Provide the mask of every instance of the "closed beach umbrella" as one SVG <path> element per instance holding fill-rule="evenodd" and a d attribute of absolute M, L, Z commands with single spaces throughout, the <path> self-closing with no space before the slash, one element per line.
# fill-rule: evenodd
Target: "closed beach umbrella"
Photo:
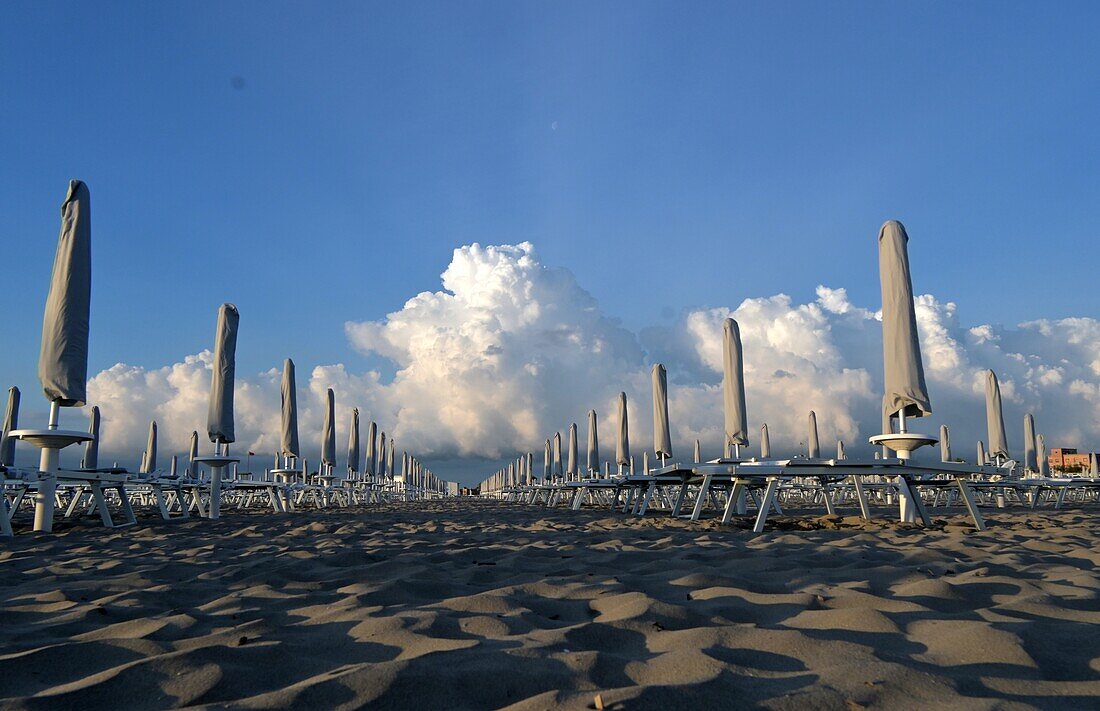
<path fill-rule="evenodd" d="M 553 433 L 553 474 L 555 478 L 561 479 L 562 475 L 561 462 L 561 433 Z"/>
<path fill-rule="evenodd" d="M 808 454 L 809 458 L 820 458 L 820 451 L 816 415 L 814 411 L 810 411 L 808 421 Z"/>
<path fill-rule="evenodd" d="M 320 453 L 321 465 L 318 473 L 324 473 L 323 469 L 327 466 L 334 465 L 336 461 L 336 451 L 334 399 L 334 390 L 327 388 L 325 398 L 325 406 L 321 442 L 321 449 Z"/>
<path fill-rule="evenodd" d="M 296 458 L 301 455 L 299 440 L 297 411 L 295 366 L 292 360 L 287 358 L 284 363 L 281 387 L 281 448 L 283 456 Z"/>
<path fill-rule="evenodd" d="M 529 452 L 527 455 L 526 471 L 527 477 L 526 485 L 532 485 L 535 478 L 533 474 L 533 453 Z"/>
<path fill-rule="evenodd" d="M 650 469 L 649 458 L 649 454 L 648 450 L 643 450 L 643 475 L 648 475 Z"/>
<path fill-rule="evenodd" d="M 188 476 L 192 478 L 196 477 L 198 474 L 198 466 L 195 462 L 195 460 L 198 456 L 198 447 L 199 437 L 197 431 L 193 431 L 191 436 L 189 450 Z"/>
<path fill-rule="evenodd" d="M 654 452 L 660 459 L 673 456 L 670 431 L 667 394 L 667 373 L 665 367 L 660 364 L 654 364 L 651 375 L 653 398 Z"/>
<path fill-rule="evenodd" d="M 87 186 L 79 180 L 71 180 L 66 198 L 61 207 L 62 222 L 44 314 L 38 374 L 46 399 L 63 407 L 83 406 L 86 401 L 87 371 L 91 278 L 90 197 Z"/>
<path fill-rule="evenodd" d="M 239 313 L 234 305 L 225 302 L 219 309 L 213 361 L 213 371 L 208 412 L 208 436 L 211 442 L 227 444 L 235 441 L 234 418 L 234 409 L 235 352 L 239 320 Z"/>
<path fill-rule="evenodd" d="M 941 425 L 940 430 L 940 438 L 941 461 L 946 462 L 950 462 L 952 458 L 951 452 L 949 428 L 945 425 Z"/>
<path fill-rule="evenodd" d="M 392 478 L 393 477 L 395 456 L 395 442 L 391 437 L 389 444 L 389 448 L 387 458 L 387 470 Z"/>
<path fill-rule="evenodd" d="M 377 451 L 376 447 L 377 431 L 377 427 L 375 422 L 371 421 L 368 426 L 366 449 L 364 463 L 364 473 L 370 476 L 374 476 L 377 468 Z"/>
<path fill-rule="evenodd" d="M 1036 436 L 1037 444 L 1037 456 L 1040 476 L 1045 477 L 1050 475 L 1049 462 L 1045 442 L 1045 437 L 1041 434 Z"/>
<path fill-rule="evenodd" d="M 616 463 L 620 466 L 625 466 L 629 465 L 631 460 L 629 438 L 629 424 L 628 417 L 627 400 L 625 392 L 620 392 L 618 399 L 618 435 L 616 439 Z"/>
<path fill-rule="evenodd" d="M 699 439 L 696 439 L 694 443 L 693 458 L 693 463 L 701 463 L 701 444 Z"/>
<path fill-rule="evenodd" d="M 837 444 L 836 460 L 842 460 L 846 459 L 845 449 L 843 441 L 839 440 L 838 439 Z"/>
<path fill-rule="evenodd" d="M 578 445 L 577 426 L 574 422 L 570 427 L 568 431 L 567 468 L 566 473 L 571 479 L 578 474 Z"/>
<path fill-rule="evenodd" d="M 600 464 L 597 419 L 597 414 L 595 410 L 590 410 L 588 414 L 588 437 L 587 464 L 587 469 L 590 474 L 598 474 Z"/>
<path fill-rule="evenodd" d="M 723 335 L 723 379 L 722 383 L 725 427 L 725 456 L 728 456 L 733 445 L 748 446 L 747 425 L 742 346 L 738 324 L 734 319 L 728 318 L 724 320 Z"/>
<path fill-rule="evenodd" d="M 18 420 L 21 395 L 19 388 L 14 386 L 9 388 L 8 399 L 2 427 L 2 439 L 0 439 L 0 466 L 14 466 L 16 438 L 8 436 L 11 431 L 18 429 Z"/>
<path fill-rule="evenodd" d="M 763 459 L 771 459 L 770 440 L 768 426 L 766 423 L 761 426 L 761 437 L 760 441 L 761 457 Z"/>
<path fill-rule="evenodd" d="M 351 430 L 349 434 L 348 457 L 348 461 L 347 466 L 350 472 L 357 473 L 360 469 L 360 433 L 359 410 L 353 407 L 351 425 Z"/>
<path fill-rule="evenodd" d="M 883 413 L 890 416 L 900 411 L 906 417 L 924 417 L 932 413 L 926 386 L 918 336 L 907 247 L 908 238 L 904 226 L 899 222 L 891 220 L 883 224 L 878 237 L 880 278 L 881 283 L 885 390 L 883 404 Z"/>
<path fill-rule="evenodd" d="M 551 476 L 553 456 L 551 440 L 547 439 L 545 442 L 544 452 L 543 479 L 544 483 L 549 482 Z"/>
<path fill-rule="evenodd" d="M 1090 476 L 1095 477 L 1100 476 L 1100 463 L 1098 460 L 1097 453 L 1093 452 L 1089 455 L 1090 472 Z"/>
<path fill-rule="evenodd" d="M 1024 418 L 1024 466 L 1027 471 L 1035 472 L 1038 471 L 1038 461 L 1036 449 L 1036 439 L 1034 418 L 1031 413 L 1027 413 Z"/>
<path fill-rule="evenodd" d="M 983 466 L 987 464 L 987 458 L 985 446 L 984 442 L 978 440 L 977 447 L 977 463 L 979 466 Z"/>
<path fill-rule="evenodd" d="M 392 476 L 392 472 L 387 465 L 387 441 L 385 432 L 381 432 L 379 436 L 379 453 L 378 474 L 381 478 L 388 475 Z"/>
<path fill-rule="evenodd" d="M 157 424 L 155 420 L 150 423 L 147 441 L 147 446 L 145 452 L 145 456 L 142 464 L 141 473 L 150 473 L 155 471 L 157 463 Z"/>
<path fill-rule="evenodd" d="M 1009 454 L 1005 429 L 1003 418 L 1001 398 L 999 383 L 996 375 L 991 369 L 986 372 L 985 383 L 986 407 L 988 442 L 988 455 L 993 458 L 999 457 L 1008 458 Z"/>
<path fill-rule="evenodd" d="M 89 433 L 92 438 L 85 443 L 85 451 L 81 466 L 85 469 L 98 469 L 99 428 L 100 430 L 100 412 L 98 406 L 92 406 L 89 417 Z"/>

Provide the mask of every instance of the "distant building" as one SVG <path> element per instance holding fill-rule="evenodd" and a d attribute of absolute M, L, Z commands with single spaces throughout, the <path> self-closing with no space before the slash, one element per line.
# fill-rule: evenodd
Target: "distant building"
<path fill-rule="evenodd" d="M 1075 448 L 1052 448 L 1048 457 L 1048 462 L 1052 471 L 1064 471 L 1071 470 L 1088 472 L 1090 465 L 1090 453 L 1078 453 Z"/>

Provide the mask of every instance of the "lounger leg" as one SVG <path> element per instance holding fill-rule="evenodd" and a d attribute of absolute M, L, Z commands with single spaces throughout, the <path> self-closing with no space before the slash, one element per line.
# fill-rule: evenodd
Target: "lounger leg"
<path fill-rule="evenodd" d="M 861 480 L 858 476 L 852 475 L 851 478 L 860 508 L 862 518 L 867 521 L 871 520 L 871 516 L 866 496 L 862 486 Z"/>
<path fill-rule="evenodd" d="M 743 505 L 745 489 L 743 482 L 735 481 L 726 504 L 724 512 L 721 521 L 722 524 L 728 524 L 730 521 L 735 510 L 739 509 L 738 503 Z M 740 514 L 740 510 L 736 511 Z"/>
<path fill-rule="evenodd" d="M 763 532 L 769 511 L 775 499 L 779 484 L 779 479 L 769 479 L 768 483 L 754 526 L 753 531 L 758 534 Z"/>
<path fill-rule="evenodd" d="M 899 494 L 902 502 L 909 502 L 911 519 L 902 518 L 903 521 L 916 522 L 918 516 L 923 526 L 931 526 L 931 521 L 926 511 L 918 489 L 904 476 L 898 476 L 898 482 Z M 906 511 L 903 504 L 903 512 Z"/>
<path fill-rule="evenodd" d="M 830 495 L 830 488 L 825 477 L 821 477 L 819 481 L 822 489 L 822 493 L 825 507 L 828 515 L 835 515 L 835 510 Z"/>
<path fill-rule="evenodd" d="M 123 525 L 136 524 L 136 517 L 126 492 L 124 484 L 118 484 L 115 488 L 120 498 L 121 505 L 121 509 L 124 519 Z"/>
<path fill-rule="evenodd" d="M 159 486 L 153 485 L 152 488 L 158 508 L 163 520 L 170 520 L 170 515 L 164 500 L 164 494 Z"/>
<path fill-rule="evenodd" d="M 700 516 L 709 491 L 712 478 L 712 474 L 706 474 L 701 485 L 690 519 L 697 522 Z"/>
<path fill-rule="evenodd" d="M 26 495 L 27 490 L 22 488 L 16 495 L 11 503 L 9 510 L 9 522 L 22 505 Z"/>
<path fill-rule="evenodd" d="M 99 511 L 103 525 L 109 528 L 114 528 L 115 526 L 109 510 L 107 502 L 104 496 L 102 486 L 97 482 L 91 485 L 92 491 L 92 495 L 94 499 L 96 507 Z"/>
<path fill-rule="evenodd" d="M 674 517 L 678 517 L 679 516 L 687 491 L 688 485 L 685 481 L 681 486 L 671 512 Z"/>
<path fill-rule="evenodd" d="M 899 518 L 901 522 L 916 523 L 917 511 L 913 498 L 915 494 L 910 490 L 908 484 L 903 477 L 897 476 L 897 482 L 899 501 Z"/>
<path fill-rule="evenodd" d="M 983 518 L 971 493 L 964 479 L 956 477 L 956 481 L 961 495 L 967 509 L 971 516 L 977 530 L 982 532 L 986 528 Z"/>
<path fill-rule="evenodd" d="M 75 488 L 72 493 L 72 498 L 64 513 L 64 517 L 68 518 L 72 516 L 75 510 L 81 502 L 83 498 L 83 490 L 79 488 Z"/>
<path fill-rule="evenodd" d="M 649 503 L 655 492 L 656 486 L 656 482 L 651 482 L 647 488 L 646 491 L 641 500 L 638 513 L 639 516 L 644 516 L 648 507 Z"/>
<path fill-rule="evenodd" d="M 11 515 L 9 506 L 6 495 L 0 489 L 0 536 L 11 537 L 14 535 L 11 523 Z"/>

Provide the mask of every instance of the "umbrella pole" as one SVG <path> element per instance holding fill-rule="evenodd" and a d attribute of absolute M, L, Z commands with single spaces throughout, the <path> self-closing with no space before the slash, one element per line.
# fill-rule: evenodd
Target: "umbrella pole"
<path fill-rule="evenodd" d="M 35 512 L 33 530 L 51 532 L 53 523 L 57 478 L 57 471 L 59 467 L 59 449 L 45 447 L 41 449 L 39 469 L 41 473 L 35 503 Z M 57 430 L 59 423 L 59 402 L 55 399 L 51 404 L 48 427 L 49 430 Z"/>
<path fill-rule="evenodd" d="M 900 476 L 899 479 L 899 520 L 903 522 L 915 523 L 917 519 L 917 512 L 913 497 L 917 495 L 904 481 Z M 898 433 L 903 434 L 907 433 L 905 412 L 903 408 L 897 412 L 898 428 Z M 899 450 L 896 454 L 898 458 L 907 462 L 912 454 L 908 451 Z"/>

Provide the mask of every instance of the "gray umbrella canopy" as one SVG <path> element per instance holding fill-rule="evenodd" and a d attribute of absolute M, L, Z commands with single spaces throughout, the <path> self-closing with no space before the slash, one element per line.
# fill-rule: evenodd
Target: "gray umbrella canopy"
<path fill-rule="evenodd" d="M 616 464 L 623 466 L 628 466 L 631 460 L 629 438 L 629 425 L 627 404 L 627 400 L 625 392 L 620 392 L 618 399 L 618 420 L 619 424 L 616 442 Z"/>
<path fill-rule="evenodd" d="M 701 463 L 701 444 L 699 439 L 696 439 L 694 443 L 693 456 L 693 463 Z"/>
<path fill-rule="evenodd" d="M 387 440 L 385 432 L 381 432 L 379 436 L 379 448 L 378 475 L 381 476 L 392 475 L 392 471 L 389 469 L 387 461 Z"/>
<path fill-rule="evenodd" d="M 296 389 L 295 366 L 292 360 L 287 358 L 284 363 L 281 386 L 281 452 L 284 456 L 298 458 L 301 454 L 299 440 Z"/>
<path fill-rule="evenodd" d="M 213 361 L 213 369 L 208 414 L 208 437 L 212 443 L 231 443 L 235 441 L 234 418 L 233 404 L 234 400 L 235 352 L 239 320 L 239 313 L 234 305 L 225 302 L 219 309 Z"/>
<path fill-rule="evenodd" d="M 1008 458 L 1009 454 L 1002 410 L 1002 405 L 999 384 L 996 374 L 991 370 L 986 371 L 985 384 L 987 431 L 989 440 L 988 453 L 992 457 L 999 457 Z"/>
<path fill-rule="evenodd" d="M 21 394 L 18 386 L 9 388 L 7 404 L 0 437 L 0 465 L 7 466 L 14 466 L 16 438 L 8 436 L 11 431 L 18 429 L 19 409 L 21 398 Z"/>
<path fill-rule="evenodd" d="M 837 447 L 836 460 L 842 460 L 846 459 L 845 447 L 843 441 L 839 440 L 837 442 Z"/>
<path fill-rule="evenodd" d="M 568 431 L 567 466 L 566 473 L 571 477 L 578 474 L 578 430 L 577 426 L 574 422 L 570 427 Z"/>
<path fill-rule="evenodd" d="M 1098 460 L 1097 453 L 1093 452 L 1089 454 L 1089 461 L 1090 475 L 1094 477 L 1100 475 L 1100 463 Z"/>
<path fill-rule="evenodd" d="M 560 432 L 555 432 L 553 439 L 553 458 L 554 468 L 553 475 L 558 478 L 563 477 L 562 438 Z"/>
<path fill-rule="evenodd" d="M 988 460 L 985 445 L 983 441 L 978 441 L 977 446 L 977 464 L 980 466 L 987 464 Z"/>
<path fill-rule="evenodd" d="M 387 470 L 392 478 L 394 472 L 395 450 L 395 441 L 391 437 L 389 444 L 387 459 Z"/>
<path fill-rule="evenodd" d="M 543 473 L 544 482 L 549 482 L 551 474 L 553 457 L 551 440 L 547 439 L 545 442 L 544 452 Z"/>
<path fill-rule="evenodd" d="M 377 452 L 376 448 L 377 430 L 376 422 L 372 421 L 368 424 L 366 449 L 364 463 L 364 473 L 372 476 L 376 473 L 377 467 Z"/>
<path fill-rule="evenodd" d="M 157 424 L 154 419 L 150 424 L 147 441 L 147 445 L 141 468 L 139 473 L 150 473 L 155 471 L 157 463 L 157 451 L 158 437 Z"/>
<path fill-rule="evenodd" d="M 816 415 L 814 411 L 810 411 L 808 419 L 808 454 L 809 458 L 820 458 L 820 449 L 817 426 Z"/>
<path fill-rule="evenodd" d="M 588 414 L 588 432 L 587 469 L 589 473 L 598 473 L 600 468 L 600 463 L 597 420 L 597 414 L 595 410 L 590 410 Z"/>
<path fill-rule="evenodd" d="M 348 455 L 347 466 L 349 471 L 358 473 L 360 470 L 360 433 L 359 410 L 353 407 L 351 422 L 351 429 L 349 435 Z"/>
<path fill-rule="evenodd" d="M 66 198 L 61 207 L 61 226 L 44 314 L 38 374 L 46 399 L 65 407 L 82 406 L 86 403 L 87 366 L 90 310 L 91 274 L 90 197 L 87 186 L 79 180 L 71 180 Z"/>
<path fill-rule="evenodd" d="M 330 388 L 326 389 L 325 406 L 321 441 L 321 448 L 320 457 L 322 466 L 327 465 L 334 465 L 336 461 L 335 412 L 334 403 L 334 391 Z"/>
<path fill-rule="evenodd" d="M 659 458 L 673 456 L 671 440 L 668 410 L 667 379 L 667 373 L 665 367 L 661 364 L 654 364 L 651 375 L 652 383 L 653 405 L 654 443 L 654 452 Z"/>
<path fill-rule="evenodd" d="M 100 425 L 100 411 L 98 406 L 93 406 L 90 411 L 89 418 L 89 433 L 92 438 L 85 443 L 85 449 L 81 467 L 87 469 L 96 469 L 98 465 L 99 433 Z"/>
<path fill-rule="evenodd" d="M 1027 413 L 1024 418 L 1024 465 L 1026 470 L 1033 472 L 1038 472 L 1038 461 L 1036 449 L 1036 439 L 1034 418 L 1031 413 Z"/>
<path fill-rule="evenodd" d="M 530 451 L 527 455 L 526 462 L 527 485 L 532 485 L 534 482 L 533 466 L 534 460 L 534 455 Z"/>
<path fill-rule="evenodd" d="M 947 425 L 941 425 L 940 430 L 939 445 L 940 443 L 941 457 L 941 461 L 946 462 L 950 462 L 952 458 L 951 452 L 950 437 L 949 430 Z"/>
<path fill-rule="evenodd" d="M 1036 436 L 1037 446 L 1038 471 L 1041 476 L 1049 476 L 1050 471 L 1049 466 L 1049 461 L 1045 441 L 1045 437 L 1041 434 Z"/>
<path fill-rule="evenodd" d="M 198 456 L 198 449 L 199 437 L 197 431 L 193 431 L 190 439 L 189 456 L 189 461 L 187 473 L 189 477 L 196 477 L 198 473 L 198 466 L 195 462 L 195 460 Z"/>
<path fill-rule="evenodd" d="M 883 224 L 878 237 L 880 277 L 882 300 L 884 371 L 885 390 L 883 408 L 884 414 L 893 414 L 902 409 L 906 417 L 923 417 L 932 413 L 926 386 L 917 328 L 907 247 L 908 237 L 902 223 L 891 220 Z"/>
<path fill-rule="evenodd" d="M 760 447 L 761 451 L 761 459 L 767 459 L 771 458 L 770 439 L 768 426 L 765 422 L 761 427 Z"/>
<path fill-rule="evenodd" d="M 738 324 L 733 318 L 727 318 L 724 323 L 723 332 L 723 379 L 722 383 L 725 427 L 726 453 L 728 454 L 731 445 L 747 446 L 748 442 L 742 344 Z"/>

